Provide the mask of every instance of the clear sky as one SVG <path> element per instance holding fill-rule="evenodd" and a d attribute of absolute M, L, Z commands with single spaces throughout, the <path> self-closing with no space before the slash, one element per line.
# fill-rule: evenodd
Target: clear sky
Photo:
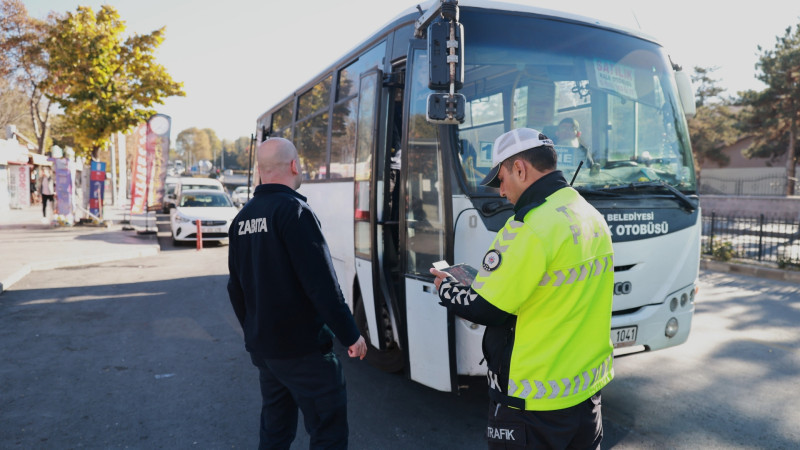
<path fill-rule="evenodd" d="M 187 96 L 168 99 L 158 111 L 172 116 L 173 123 L 172 140 L 183 129 L 193 127 L 214 129 L 220 138 L 231 140 L 254 133 L 257 117 L 406 9 L 414 7 L 420 2 L 405 0 L 76 0 L 22 0 L 33 17 L 44 18 L 49 11 L 74 11 L 78 5 L 90 6 L 96 11 L 102 3 L 114 6 L 126 22 L 129 32 L 143 34 L 166 25 L 166 39 L 158 51 L 158 59 L 176 80 L 183 81 Z M 690 71 L 694 66 L 719 67 L 714 75 L 729 95 L 749 89 L 763 89 L 764 85 L 754 77 L 759 46 L 771 50 L 786 28 L 800 23 L 800 0 L 763 0 L 753 3 L 738 4 L 706 0 L 508 0 L 512 3 L 521 3 L 580 14 L 642 31 L 656 38 L 664 45 L 674 61 Z"/>

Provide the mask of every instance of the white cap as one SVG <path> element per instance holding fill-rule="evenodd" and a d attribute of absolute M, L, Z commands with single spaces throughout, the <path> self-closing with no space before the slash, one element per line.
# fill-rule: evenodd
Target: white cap
<path fill-rule="evenodd" d="M 502 162 L 515 155 L 526 150 L 542 146 L 554 147 L 553 141 L 537 130 L 528 128 L 518 128 L 505 133 L 499 136 L 494 142 L 492 153 L 492 168 L 480 184 L 485 186 L 494 187 L 499 187 L 500 182 L 496 179 Z"/>

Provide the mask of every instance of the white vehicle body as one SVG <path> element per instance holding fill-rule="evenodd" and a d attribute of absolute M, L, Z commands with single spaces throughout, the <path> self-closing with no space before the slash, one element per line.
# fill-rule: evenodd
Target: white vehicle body
<path fill-rule="evenodd" d="M 221 182 L 215 179 L 202 177 L 178 177 L 174 193 L 176 201 L 184 190 L 197 189 L 208 189 L 217 190 L 225 192 L 225 188 Z"/>
<path fill-rule="evenodd" d="M 178 177 L 167 176 L 165 182 L 165 189 L 162 210 L 162 212 L 166 214 L 170 212 L 170 209 L 175 207 L 176 197 L 175 195 L 178 182 Z"/>
<path fill-rule="evenodd" d="M 481 346 L 484 327 L 452 316 L 439 304 L 429 267 L 438 260 L 479 266 L 496 233 L 513 213 L 513 207 L 495 190 L 478 185 L 490 167 L 493 139 L 512 128 L 530 127 L 550 136 L 564 118 L 576 119 L 581 125 L 581 147 L 556 142 L 560 168 L 574 187 L 607 218 L 614 245 L 615 293 L 609 337 L 619 354 L 656 350 L 685 343 L 691 328 L 700 258 L 700 208 L 685 113 L 694 104 L 666 52 L 653 38 L 588 18 L 520 5 L 465 0 L 458 2 L 464 33 L 464 122 L 442 125 L 429 123 L 429 52 L 425 39 L 415 39 L 414 28 L 420 15 L 414 8 L 403 14 L 257 118 L 258 142 L 274 136 L 292 139 L 298 148 L 305 177 L 300 190 L 319 217 L 345 298 L 371 347 L 366 359 L 386 371 L 404 368 L 409 378 L 441 391 L 457 390 L 457 375 L 486 375 Z M 436 0 L 423 5 L 423 11 L 441 4 Z"/>
<path fill-rule="evenodd" d="M 237 186 L 231 195 L 234 205 L 238 207 L 242 206 L 253 197 L 253 193 L 256 187 L 251 186 L 248 191 L 248 186 Z"/>
<path fill-rule="evenodd" d="M 172 237 L 175 242 L 192 241 L 197 241 L 197 223 L 199 220 L 202 234 L 202 241 L 227 241 L 229 228 L 238 211 L 226 193 L 215 189 L 193 189 L 183 191 L 176 206 L 173 210 L 170 218 Z"/>

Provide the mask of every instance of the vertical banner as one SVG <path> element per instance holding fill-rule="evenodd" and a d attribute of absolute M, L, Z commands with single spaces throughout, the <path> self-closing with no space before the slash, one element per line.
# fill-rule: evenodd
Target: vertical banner
<path fill-rule="evenodd" d="M 103 209 L 104 191 L 106 176 L 106 162 L 91 161 L 90 184 L 90 194 L 89 207 L 90 213 L 102 219 L 103 215 Z"/>
<path fill-rule="evenodd" d="M 56 204 L 57 214 L 64 216 L 72 215 L 72 180 L 69 168 L 69 161 L 65 158 L 57 158 L 53 160 L 55 172 L 55 186 L 57 199 Z"/>
<path fill-rule="evenodd" d="M 131 179 L 131 202 L 130 215 L 143 214 L 145 211 L 146 197 L 148 185 L 147 170 L 147 155 L 146 142 L 147 128 L 146 124 L 142 124 L 134 129 L 134 142 Z"/>
<path fill-rule="evenodd" d="M 167 174 L 167 166 L 169 154 L 171 119 L 169 116 L 162 114 L 155 114 L 147 121 L 147 135 L 146 139 L 147 153 L 149 189 L 147 203 L 147 210 L 161 210 L 162 208 L 165 191 L 165 185 Z"/>
<path fill-rule="evenodd" d="M 10 198 L 9 203 L 10 208 L 15 209 L 19 209 L 30 206 L 30 167 L 27 165 L 8 165 L 8 182 Z"/>

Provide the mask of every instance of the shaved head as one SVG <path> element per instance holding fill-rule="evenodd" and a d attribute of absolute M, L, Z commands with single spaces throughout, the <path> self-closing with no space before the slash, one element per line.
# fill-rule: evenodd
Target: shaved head
<path fill-rule="evenodd" d="M 292 142 L 283 138 L 271 138 L 259 144 L 256 154 L 259 175 L 263 184 L 270 183 L 284 184 L 294 189 L 299 188 L 301 182 L 300 169 L 300 165 L 296 148 Z"/>

